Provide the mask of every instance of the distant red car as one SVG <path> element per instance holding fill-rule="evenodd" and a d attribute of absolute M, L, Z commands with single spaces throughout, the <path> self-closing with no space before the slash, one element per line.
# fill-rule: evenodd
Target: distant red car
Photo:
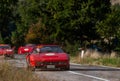
<path fill-rule="evenodd" d="M 61 69 L 68 70 L 70 69 L 69 56 L 69 55 L 62 50 L 60 46 L 56 45 L 40 45 L 31 52 L 33 53 L 29 53 L 28 55 L 26 55 L 27 68 L 34 71 L 36 68 L 45 69 Z"/>
<path fill-rule="evenodd" d="M 0 55 L 4 55 L 5 57 L 9 57 L 14 58 L 14 48 L 10 48 L 12 47 L 8 44 L 0 44 Z"/>
<path fill-rule="evenodd" d="M 20 46 L 18 49 L 18 54 L 25 54 L 30 52 L 34 49 L 36 45 L 34 44 L 27 44 L 24 46 Z"/>

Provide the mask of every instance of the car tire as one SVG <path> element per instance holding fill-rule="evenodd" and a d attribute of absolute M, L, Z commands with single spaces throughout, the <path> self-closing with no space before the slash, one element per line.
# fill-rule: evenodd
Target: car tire
<path fill-rule="evenodd" d="M 8 57 L 5 53 L 4 55 L 4 59 L 7 59 Z"/>
<path fill-rule="evenodd" d="M 9 56 L 13 59 L 16 57 L 13 55 Z"/>
<path fill-rule="evenodd" d="M 64 69 L 66 70 L 70 70 L 70 66 L 68 66 Z"/>
<path fill-rule="evenodd" d="M 27 65 L 27 70 L 30 71 L 35 71 L 35 68 L 31 66 Z"/>
<path fill-rule="evenodd" d="M 30 61 L 26 60 L 27 65 L 26 69 L 29 71 L 35 71 L 35 67 L 30 66 L 29 62 Z"/>

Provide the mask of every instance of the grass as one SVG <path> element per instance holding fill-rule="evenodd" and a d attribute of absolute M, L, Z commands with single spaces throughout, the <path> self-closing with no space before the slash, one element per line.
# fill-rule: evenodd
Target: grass
<path fill-rule="evenodd" d="M 18 68 L 11 66 L 7 63 L 0 63 L 0 81 L 48 81 L 46 79 L 42 80 L 40 80 L 40 77 L 39 77 L 31 72 L 32 71 L 28 71 L 24 69 Z"/>
<path fill-rule="evenodd" d="M 85 52 L 88 54 L 84 54 L 84 58 L 81 58 L 79 54 L 76 56 L 72 56 L 71 58 L 71 62 L 81 64 L 95 65 L 102 65 L 116 67 L 120 67 L 120 57 L 116 56 L 116 54 L 115 53 L 107 54 L 103 54 L 95 52 L 89 53 L 91 52 Z"/>

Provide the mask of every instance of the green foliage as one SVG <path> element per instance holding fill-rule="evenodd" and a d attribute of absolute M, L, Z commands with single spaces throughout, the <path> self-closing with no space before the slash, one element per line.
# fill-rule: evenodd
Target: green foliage
<path fill-rule="evenodd" d="M 25 31 L 24 30 L 26 29 L 28 31 L 30 27 L 32 24 L 36 24 L 39 20 L 40 17 L 42 19 L 42 23 L 45 25 L 46 29 L 47 32 L 41 32 L 41 34 L 45 35 L 49 35 L 47 40 L 49 40 L 52 42 L 63 42 L 66 40 L 70 41 L 71 42 L 74 40 L 79 40 L 84 41 L 84 39 L 86 40 L 84 37 L 87 37 L 87 40 L 89 39 L 97 38 L 98 35 L 96 34 L 95 27 L 96 22 L 99 21 L 103 20 L 108 12 L 110 11 L 110 1 L 108 0 L 107 1 L 101 0 L 102 1 L 91 0 L 93 1 L 89 0 L 85 1 L 79 0 L 58 0 L 38 0 L 40 1 L 34 0 L 29 0 L 25 1 L 20 1 L 18 5 L 19 5 L 18 9 L 20 14 L 21 20 L 20 24 L 23 24 L 23 27 L 20 28 L 24 31 L 22 32 L 26 34 L 28 33 Z M 25 26 L 26 28 L 24 28 Z M 25 36 L 24 34 L 23 36 Z M 19 32 L 19 29 L 18 30 Z"/>
<path fill-rule="evenodd" d="M 21 38 L 20 42 L 24 44 L 27 43 L 40 43 L 40 38 L 39 40 L 40 36 L 38 34 L 39 34 L 42 33 L 37 31 L 41 30 L 40 27 L 41 29 L 41 25 L 37 26 L 39 25 L 36 26 L 36 24 L 38 24 L 40 19 L 40 15 L 39 11 L 40 13 L 39 6 L 39 1 L 35 0 L 37 1 L 33 0 L 28 0 L 26 1 L 19 1 L 18 6 L 18 11 L 20 18 L 19 22 L 18 20 L 17 23 L 17 31 L 19 35 L 19 38 Z M 37 35 L 35 32 L 39 32 L 38 33 Z M 33 31 L 31 33 L 31 30 L 35 30 Z"/>
<path fill-rule="evenodd" d="M 120 5 L 113 5 L 115 6 L 111 6 L 111 11 L 108 15 L 107 13 L 107 16 L 103 21 L 99 22 L 97 22 L 96 26 L 96 30 L 98 34 L 102 37 L 107 38 L 105 39 L 109 40 L 107 45 L 102 46 L 102 47 L 106 47 L 105 46 L 108 48 L 106 49 L 113 50 L 117 50 L 118 52 L 119 49 L 120 44 L 119 46 L 119 44 L 120 40 L 119 42 L 120 38 L 120 31 L 119 33 L 120 27 L 120 13 L 119 15 L 120 11 Z M 115 42 L 111 40 L 114 40 L 110 38 L 115 38 L 113 39 L 117 38 L 117 41 Z M 116 43 L 116 45 L 113 44 Z"/>
<path fill-rule="evenodd" d="M 73 32 L 76 37 L 77 35 L 76 39 L 78 36 L 82 41 L 87 40 L 96 39 L 94 38 L 99 38 L 99 37 L 96 32 L 95 25 L 97 21 L 102 21 L 105 17 L 107 12 L 108 13 L 110 11 L 109 6 L 110 8 L 110 4 L 109 0 L 105 1 L 103 0 L 99 1 L 93 0 L 82 1 L 79 0 L 75 1 L 73 6 L 72 9 L 73 14 L 72 12 L 71 23 L 73 28 L 74 26 L 74 32 Z"/>
<path fill-rule="evenodd" d="M 102 60 L 101 59 L 101 63 L 104 65 L 109 65 L 112 66 L 110 65 L 120 67 L 120 63 L 119 65 L 120 61 L 120 58 L 107 58 Z"/>
<path fill-rule="evenodd" d="M 22 22 L 20 23 L 25 23 L 22 25 L 27 25 L 28 26 L 33 23 L 37 23 L 36 22 L 39 17 L 39 8 L 38 4 L 39 6 L 39 2 L 36 1 L 38 0 L 26 0 L 28 1 L 24 0 L 23 1 L 19 1 L 18 4 L 18 11 L 21 18 L 21 20 Z"/>
<path fill-rule="evenodd" d="M 111 13 L 107 15 L 106 19 L 100 22 L 98 22 L 97 26 L 96 24 L 97 28 L 97 31 L 100 35 L 101 36 L 108 38 L 108 37 L 112 37 L 117 36 L 117 38 L 120 34 L 119 29 L 120 31 L 120 13 L 119 15 L 120 11 L 120 6 L 118 5 L 114 5 L 116 6 L 112 6 Z"/>
<path fill-rule="evenodd" d="M 40 20 L 35 24 L 31 25 L 31 27 L 29 29 L 28 33 L 26 34 L 26 38 L 25 39 L 26 43 L 33 43 L 34 41 L 35 44 L 44 43 L 48 43 L 48 38 L 47 40 L 48 36 L 46 34 L 47 30 L 46 32 L 46 27 L 44 27 L 44 26 L 41 22 L 41 20 Z M 43 33 L 45 34 L 42 34 Z"/>
<path fill-rule="evenodd" d="M 16 30 L 12 32 L 11 39 L 12 44 L 17 46 L 22 45 L 26 44 L 25 43 L 25 36 L 27 31 L 24 25 L 22 24 L 16 24 L 17 28 Z M 25 33 L 25 31 L 26 31 L 26 32 Z"/>
<path fill-rule="evenodd" d="M 14 21 L 17 27 L 15 31 L 12 32 L 12 37 L 11 34 L 6 36 L 5 41 L 7 41 L 11 40 L 11 41 L 13 44 L 18 46 L 27 43 L 57 43 L 61 44 L 63 42 L 68 41 L 69 43 L 73 43 L 73 39 L 75 41 L 79 41 L 81 45 L 85 41 L 89 41 L 93 39 L 97 39 L 102 36 L 100 35 L 102 34 L 96 33 L 96 30 L 99 30 L 101 21 L 102 22 L 104 22 L 103 20 L 108 16 L 111 10 L 110 8 L 111 4 L 110 5 L 110 0 L 102 0 L 98 1 L 94 0 L 51 0 L 22 0 L 18 1 L 17 7 L 16 4 L 17 2 L 9 0 L 6 1 L 2 0 L 2 1 L 0 4 L 2 5 L 0 11 L 1 9 L 0 17 L 6 17 L 2 19 L 4 19 L 7 21 L 0 21 L 0 23 L 4 22 L 5 23 L 2 29 L 1 26 L 0 26 L 2 33 L 6 33 L 8 31 L 7 28 L 8 27 L 7 20 L 9 23 Z M 2 37 L 4 37 L 5 34 L 2 34 Z M 5 15 L 8 15 L 9 12 L 9 17 Z M 98 23 L 97 25 L 96 27 L 96 23 Z M 13 13 L 12 11 L 13 9 Z M 40 20 L 40 24 L 39 22 Z"/>
<path fill-rule="evenodd" d="M 4 43 L 3 39 L 1 35 L 1 32 L 0 35 L 0 44 L 3 44 Z"/>
<path fill-rule="evenodd" d="M 70 61 L 75 61 L 73 62 L 83 64 L 96 65 L 102 65 L 116 67 L 120 67 L 120 57 L 114 57 L 112 58 L 108 57 L 104 57 L 104 56 L 100 58 L 95 59 L 97 58 L 83 57 L 85 58 L 81 59 L 77 56 L 78 57 L 71 57 L 72 60 Z"/>
<path fill-rule="evenodd" d="M 14 20 L 14 15 L 16 14 L 13 14 L 15 7 L 15 6 L 17 2 L 17 0 L 13 1 L 14 0 L 0 0 L 0 29 L 1 35 L 4 39 L 4 42 L 7 43 L 11 43 L 10 40 L 10 38 L 11 30 L 10 30 L 12 26 L 10 26 L 10 22 Z"/>
<path fill-rule="evenodd" d="M 19 38 L 19 35 L 17 31 L 13 31 L 15 32 L 12 32 L 11 40 L 13 45 L 17 47 L 20 45 L 21 45 L 21 38 Z M 19 40 L 18 41 L 18 39 L 19 39 Z"/>
<path fill-rule="evenodd" d="M 64 46 L 63 44 L 63 49 L 72 56 L 76 56 L 76 55 L 78 52 L 79 47 L 80 49 L 80 45 L 79 41 L 73 41 L 73 43 L 70 43 L 67 41 L 66 40 Z"/>

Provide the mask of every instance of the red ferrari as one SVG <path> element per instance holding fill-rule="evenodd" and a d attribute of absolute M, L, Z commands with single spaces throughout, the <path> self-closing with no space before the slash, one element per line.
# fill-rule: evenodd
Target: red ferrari
<path fill-rule="evenodd" d="M 34 49 L 36 45 L 34 44 L 27 44 L 24 46 L 20 46 L 18 49 L 18 54 L 25 54 L 30 52 Z"/>
<path fill-rule="evenodd" d="M 7 44 L 0 44 L 0 55 L 4 55 L 5 57 L 9 57 L 14 58 L 14 48 L 11 48 L 11 46 Z"/>
<path fill-rule="evenodd" d="M 68 70 L 70 69 L 69 56 L 69 55 L 62 50 L 60 46 L 56 45 L 40 45 L 32 51 L 33 52 L 26 55 L 27 69 L 29 69 L 33 71 L 38 68 L 39 69 L 61 69 Z"/>

